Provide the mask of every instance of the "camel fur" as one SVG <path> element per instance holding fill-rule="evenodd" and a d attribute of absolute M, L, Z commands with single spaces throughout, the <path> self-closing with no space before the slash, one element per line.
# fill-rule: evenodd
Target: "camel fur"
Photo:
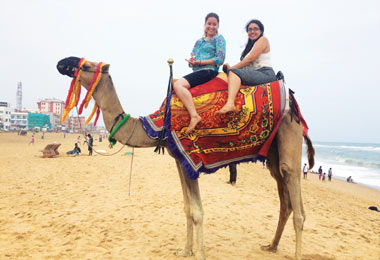
<path fill-rule="evenodd" d="M 295 259 L 301 260 L 301 248 L 302 234 L 305 217 L 301 194 L 301 165 L 302 143 L 304 137 L 307 147 L 308 162 L 311 169 L 314 164 L 314 149 L 308 135 L 303 136 L 303 127 L 291 118 L 291 111 L 286 111 L 276 136 L 270 147 L 267 158 L 267 165 L 271 174 L 277 183 L 280 205 L 279 219 L 275 235 L 271 243 L 261 248 L 275 253 L 287 220 L 293 211 L 293 221 L 296 237 Z M 183 250 L 178 250 L 176 254 L 180 256 L 192 256 L 194 251 L 196 260 L 206 260 L 204 247 L 203 220 L 204 213 L 197 179 L 188 178 L 180 162 L 176 161 L 182 187 L 187 227 L 187 238 Z M 123 110 L 117 95 L 111 78 L 108 73 L 110 65 L 105 65 L 103 69 L 102 77 L 93 94 L 94 99 L 103 112 L 103 117 L 106 128 L 109 132 L 115 119 Z M 146 133 L 140 120 L 136 118 L 130 118 L 116 133 L 114 138 L 121 143 L 134 147 L 155 147 L 158 141 L 150 138 Z M 79 81 L 87 90 L 94 75 L 98 63 L 86 61 Z M 71 57 L 61 60 L 56 67 L 63 74 L 72 77 L 72 74 L 63 72 L 76 70 L 78 58 Z M 193 250 L 193 239 L 197 250 Z M 195 238 L 193 236 L 195 229 Z"/>

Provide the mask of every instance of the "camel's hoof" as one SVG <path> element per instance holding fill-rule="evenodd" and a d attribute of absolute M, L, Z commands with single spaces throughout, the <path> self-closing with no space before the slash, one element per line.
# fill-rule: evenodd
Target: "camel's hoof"
<path fill-rule="evenodd" d="M 197 253 L 195 256 L 195 259 L 198 260 L 206 260 L 205 256 L 203 256 L 205 255 L 201 253 Z"/>
<path fill-rule="evenodd" d="M 272 245 L 269 245 L 265 246 L 261 246 L 261 249 L 265 251 L 274 252 L 278 251 L 277 250 L 277 247 L 276 247 Z"/>
<path fill-rule="evenodd" d="M 191 249 L 185 250 L 187 249 L 177 249 L 175 253 L 173 253 L 177 256 L 186 257 L 192 256 L 193 254 L 192 250 Z"/>

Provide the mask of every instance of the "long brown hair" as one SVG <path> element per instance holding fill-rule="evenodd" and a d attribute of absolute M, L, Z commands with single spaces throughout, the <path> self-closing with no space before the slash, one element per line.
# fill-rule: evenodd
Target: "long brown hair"
<path fill-rule="evenodd" d="M 242 53 L 241 56 L 240 60 L 243 60 L 244 58 L 251 50 L 256 41 L 262 37 L 264 33 L 264 26 L 259 20 L 255 19 L 254 19 L 250 21 L 249 21 L 246 26 L 245 28 L 247 33 L 248 33 L 248 29 L 249 25 L 253 23 L 257 24 L 261 31 L 261 35 L 255 40 L 252 40 L 248 38 L 248 41 L 245 48 Z"/>

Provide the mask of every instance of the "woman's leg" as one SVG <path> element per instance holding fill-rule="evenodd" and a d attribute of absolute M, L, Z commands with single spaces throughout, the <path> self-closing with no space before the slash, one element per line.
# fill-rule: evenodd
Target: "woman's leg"
<path fill-rule="evenodd" d="M 194 130 L 196 126 L 201 120 L 201 118 L 197 112 L 193 101 L 193 98 L 189 90 L 190 86 L 189 82 L 186 79 L 182 78 L 175 82 L 173 87 L 176 94 L 182 102 L 190 115 L 190 123 L 185 133 L 187 134 Z"/>
<path fill-rule="evenodd" d="M 226 104 L 218 111 L 216 111 L 216 114 L 224 114 L 228 112 L 235 112 L 236 110 L 235 103 L 235 99 L 241 85 L 241 81 L 240 77 L 235 74 L 234 72 L 230 71 L 228 77 L 228 98 Z"/>

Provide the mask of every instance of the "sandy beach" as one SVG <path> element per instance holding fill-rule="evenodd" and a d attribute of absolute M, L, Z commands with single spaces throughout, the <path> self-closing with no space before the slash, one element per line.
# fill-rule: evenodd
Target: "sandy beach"
<path fill-rule="evenodd" d="M 133 150 L 127 146 L 119 153 L 113 156 L 88 156 L 87 148 L 81 145 L 82 155 L 74 157 L 65 154 L 74 147 L 77 134 L 47 133 L 41 140 L 41 133 L 35 134 L 35 145 L 28 145 L 31 134 L 20 136 L 14 133 L 0 133 L 0 259 L 129 259 L 133 260 L 186 259 L 174 256 L 176 249 L 184 245 L 186 235 L 182 193 L 179 179 L 174 160 L 167 153 L 159 155 L 153 152 L 154 148 L 134 149 L 131 183 L 129 184 L 132 155 L 127 153 Z M 259 246 L 268 244 L 272 240 L 278 220 L 279 206 L 276 184 L 267 169 L 263 169 L 260 164 L 243 164 L 238 166 L 237 184 L 233 186 L 226 184 L 229 174 L 227 169 L 222 169 L 214 174 L 201 176 L 199 181 L 205 214 L 204 225 L 205 252 L 208 260 L 283 259 L 292 259 L 295 248 L 295 235 L 291 218 L 288 222 L 276 253 L 263 252 Z M 380 259 L 380 213 L 368 209 L 369 205 L 380 207 L 380 191 L 356 184 L 347 183 L 333 178 L 332 182 L 319 182 L 317 175 L 309 174 L 307 180 L 302 179 L 302 192 L 306 216 L 302 247 L 303 259 L 319 260 L 324 259 Z M 41 150 L 49 143 L 55 141 L 61 143 L 59 150 L 60 154 L 57 158 L 41 158 Z M 99 143 L 95 134 L 95 150 L 109 150 L 105 141 Z M 111 152 L 117 151 L 121 147 L 119 143 Z"/>

